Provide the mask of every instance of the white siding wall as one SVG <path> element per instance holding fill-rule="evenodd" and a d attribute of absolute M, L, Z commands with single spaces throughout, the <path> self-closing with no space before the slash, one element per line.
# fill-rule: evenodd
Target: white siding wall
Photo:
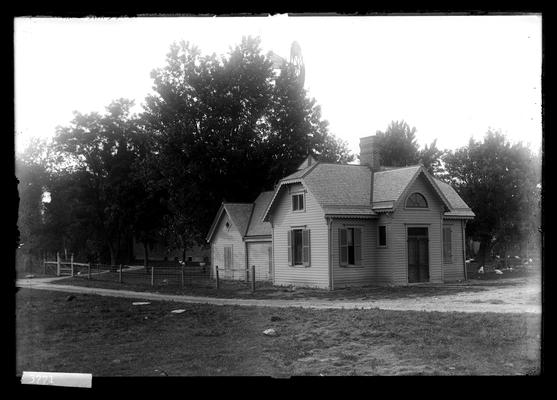
<path fill-rule="evenodd" d="M 393 261 L 392 251 L 393 239 L 393 213 L 388 213 L 386 214 L 381 214 L 376 221 L 376 225 L 375 232 L 376 236 L 375 245 L 375 263 L 374 284 L 381 285 L 393 284 L 393 270 L 395 267 Z M 386 226 L 386 247 L 378 247 L 378 229 L 377 227 L 382 225 Z"/>
<path fill-rule="evenodd" d="M 451 227 L 452 255 L 452 263 L 443 263 L 444 275 L 444 281 L 447 282 L 461 280 L 465 279 L 464 272 L 464 256 L 463 249 L 464 243 L 462 235 L 464 222 L 459 220 L 443 220 L 443 227 Z"/>
<path fill-rule="evenodd" d="M 406 198 L 403 198 L 393 214 L 392 221 L 388 229 L 389 261 L 382 269 L 387 273 L 381 277 L 389 283 L 399 285 L 408 284 L 407 226 L 421 226 L 428 227 L 429 241 L 429 272 L 430 282 L 443 283 L 442 254 L 442 224 L 443 204 L 424 177 L 420 175 L 407 193 L 419 192 L 427 199 L 429 209 L 405 209 Z"/>
<path fill-rule="evenodd" d="M 250 276 L 251 278 L 252 266 L 255 265 L 256 281 L 265 280 L 270 280 L 271 278 L 269 271 L 269 251 L 271 248 L 271 241 L 266 241 L 264 242 L 247 242 L 248 260 L 248 264 L 250 272 Z"/>
<path fill-rule="evenodd" d="M 274 271 L 274 284 L 279 285 L 293 285 L 311 287 L 329 288 L 328 260 L 328 228 L 324 216 L 323 210 L 310 193 L 306 191 L 304 212 L 292 212 L 291 195 L 287 187 L 282 189 L 277 198 L 272 215 L 273 225 Z M 304 227 L 310 230 L 311 254 L 311 265 L 307 267 L 294 267 L 288 265 L 287 232 L 295 227 Z M 299 183 L 290 185 L 290 191 L 301 190 L 305 188 Z"/>
<path fill-rule="evenodd" d="M 225 279 L 227 278 L 244 280 L 246 275 L 244 271 L 233 271 L 228 278 L 222 271 L 224 268 L 224 246 L 232 246 L 233 269 L 245 269 L 245 245 L 241 235 L 234 224 L 229 219 L 225 211 L 223 214 L 214 234 L 211 245 L 211 256 L 213 277 L 215 272 L 215 266 L 219 266 L 219 278 Z M 227 221 L 231 224 L 230 228 L 227 232 L 225 225 Z"/>
<path fill-rule="evenodd" d="M 351 286 L 362 286 L 375 284 L 374 279 L 376 264 L 377 225 L 375 220 L 355 219 L 333 219 L 332 224 L 332 239 L 331 243 L 332 249 L 333 281 L 333 287 L 336 289 Z M 362 229 L 361 257 L 361 266 L 340 266 L 339 228 L 358 228 Z"/>

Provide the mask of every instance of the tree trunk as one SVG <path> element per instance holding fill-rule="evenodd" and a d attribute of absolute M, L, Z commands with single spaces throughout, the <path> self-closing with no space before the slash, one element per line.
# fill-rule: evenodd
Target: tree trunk
<path fill-rule="evenodd" d="M 489 255 L 491 238 L 487 236 L 488 237 L 484 236 L 480 239 L 480 245 L 478 253 L 479 258 L 480 262 L 480 266 L 484 266 Z"/>
<path fill-rule="evenodd" d="M 182 260 L 185 266 L 186 260 L 186 246 L 185 248 L 184 246 L 183 251 L 182 257 L 183 256 Z"/>
<path fill-rule="evenodd" d="M 116 256 L 114 246 L 111 244 L 109 244 L 108 247 L 109 247 L 110 259 L 110 265 L 116 265 Z"/>
<path fill-rule="evenodd" d="M 148 246 L 147 242 L 143 242 L 144 252 L 144 267 L 147 274 L 148 272 L 148 256 L 149 258 L 148 250 Z"/>

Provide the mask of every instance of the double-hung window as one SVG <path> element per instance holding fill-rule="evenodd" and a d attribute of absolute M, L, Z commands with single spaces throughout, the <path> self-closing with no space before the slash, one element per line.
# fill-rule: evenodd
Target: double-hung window
<path fill-rule="evenodd" d="M 293 266 L 297 265 L 310 266 L 311 253 L 310 230 L 308 229 L 293 229 L 288 232 L 288 261 L 289 265 Z"/>
<path fill-rule="evenodd" d="M 303 211 L 304 209 L 304 195 L 303 193 L 299 193 L 297 194 L 293 194 L 292 197 L 292 210 L 295 211 Z"/>
<path fill-rule="evenodd" d="M 344 266 L 351 265 L 361 265 L 361 242 L 362 232 L 361 228 L 341 228 L 339 232 L 340 260 L 340 265 Z"/>

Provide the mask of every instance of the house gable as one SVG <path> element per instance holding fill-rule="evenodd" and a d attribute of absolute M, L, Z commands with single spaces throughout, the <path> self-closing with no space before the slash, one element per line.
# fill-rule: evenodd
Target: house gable
<path fill-rule="evenodd" d="M 246 234 L 251 215 L 253 208 L 253 203 L 222 203 L 214 219 L 206 238 L 207 242 L 211 242 L 213 236 L 216 228 L 223 215 L 226 214 L 231 224 L 235 226 L 236 229 L 242 237 Z"/>
<path fill-rule="evenodd" d="M 436 189 L 434 188 L 424 173 L 419 173 L 408 185 L 394 204 L 394 212 L 399 212 L 403 211 L 410 212 L 420 212 L 426 210 L 432 210 L 440 214 L 448 210 L 447 202 L 441 197 Z M 424 197 L 428 207 L 422 208 L 412 208 L 407 204 L 409 197 L 416 193 Z"/>
<path fill-rule="evenodd" d="M 220 213 L 216 220 L 211 234 L 209 240 L 211 244 L 211 263 L 213 270 L 213 276 L 215 276 L 215 268 L 218 267 L 220 271 L 224 271 L 226 266 L 225 261 L 225 253 L 227 248 L 231 255 L 229 268 L 233 270 L 229 273 L 232 278 L 237 278 L 240 276 L 238 271 L 245 267 L 245 247 L 242 235 L 226 211 Z"/>
<path fill-rule="evenodd" d="M 395 202 L 394 207 L 398 208 L 402 207 L 406 208 L 406 203 L 409 196 L 413 193 L 420 193 L 420 190 L 428 192 L 431 200 L 435 198 L 440 202 L 443 211 L 451 211 L 451 206 L 447 199 L 434 181 L 423 168 L 418 169 L 418 170 L 404 189 L 399 197 Z"/>
<path fill-rule="evenodd" d="M 432 178 L 422 165 L 413 166 L 387 170 L 375 173 L 373 178 L 374 182 L 373 189 L 373 210 L 379 212 L 392 211 L 399 206 L 400 201 L 405 202 L 408 194 L 409 189 L 419 177 L 423 177 L 428 184 L 443 204 L 447 212 L 452 210 L 451 204 L 448 200 L 444 193 L 437 184 L 436 180 Z"/>
<path fill-rule="evenodd" d="M 274 284 L 281 285 L 290 284 L 325 288 L 329 287 L 328 262 L 328 229 L 323 210 L 313 195 L 302 182 L 296 182 L 281 185 L 275 194 L 273 207 L 268 216 L 272 223 L 273 230 Z M 309 230 L 310 265 L 290 265 L 289 258 L 289 234 L 296 229 Z M 304 211 L 292 211 L 292 194 L 304 193 Z"/>

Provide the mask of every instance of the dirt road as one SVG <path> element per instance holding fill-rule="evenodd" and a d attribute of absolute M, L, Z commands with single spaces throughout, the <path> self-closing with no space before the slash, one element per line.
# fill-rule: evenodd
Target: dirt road
<path fill-rule="evenodd" d="M 297 307 L 319 309 L 373 309 L 419 311 L 456 312 L 479 313 L 487 312 L 500 313 L 541 313 L 541 284 L 533 281 L 523 285 L 498 287 L 494 286 L 487 286 L 478 292 L 460 292 L 437 296 L 418 296 L 411 298 L 360 300 L 351 301 L 341 300 L 328 300 L 311 298 L 299 299 L 238 299 L 177 295 L 86 287 L 56 284 L 49 283 L 59 278 L 42 278 L 38 279 L 23 279 L 16 281 L 16 286 L 40 290 L 47 290 L 74 293 L 83 293 L 114 297 L 160 301 L 171 301 L 185 303 L 191 303 L 269 307 Z"/>

